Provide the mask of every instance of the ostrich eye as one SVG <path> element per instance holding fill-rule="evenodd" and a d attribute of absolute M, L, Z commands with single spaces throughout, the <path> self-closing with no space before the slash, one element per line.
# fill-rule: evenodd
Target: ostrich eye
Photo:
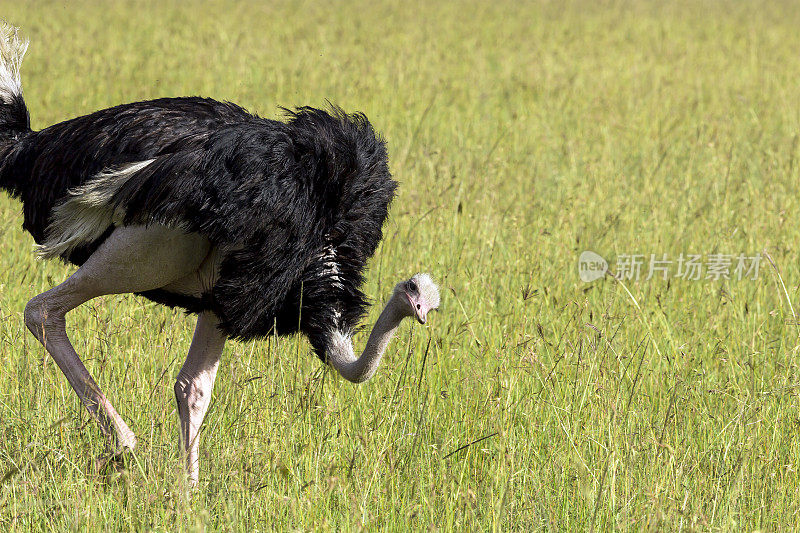
<path fill-rule="evenodd" d="M 415 292 L 418 290 L 416 283 L 412 280 L 411 279 L 408 283 L 408 287 L 410 291 Z"/>

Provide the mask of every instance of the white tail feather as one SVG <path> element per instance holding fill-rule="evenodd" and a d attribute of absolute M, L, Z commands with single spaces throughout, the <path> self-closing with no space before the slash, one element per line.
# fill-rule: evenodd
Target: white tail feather
<path fill-rule="evenodd" d="M 21 64 L 29 43 L 28 39 L 22 37 L 16 27 L 0 19 L 0 103 L 10 103 L 15 96 L 21 96 L 22 92 L 20 70 Z"/>

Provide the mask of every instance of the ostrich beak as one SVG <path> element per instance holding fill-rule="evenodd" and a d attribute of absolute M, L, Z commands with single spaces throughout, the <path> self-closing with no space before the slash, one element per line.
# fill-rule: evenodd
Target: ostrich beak
<path fill-rule="evenodd" d="M 429 305 L 421 304 L 415 307 L 415 316 L 417 320 L 420 324 L 425 324 L 427 321 L 427 316 L 431 310 L 437 310 L 438 306 L 437 307 L 433 307 Z"/>
<path fill-rule="evenodd" d="M 420 324 L 426 324 L 428 310 L 424 304 L 417 302 L 410 295 L 406 294 L 409 303 L 414 310 L 414 315 L 417 320 Z"/>

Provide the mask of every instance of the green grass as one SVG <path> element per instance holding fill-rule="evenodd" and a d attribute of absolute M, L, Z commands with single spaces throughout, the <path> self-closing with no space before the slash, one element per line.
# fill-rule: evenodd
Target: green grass
<path fill-rule="evenodd" d="M 187 499 L 183 494 L 172 383 L 190 343 L 193 320 L 135 297 L 104 297 L 69 315 L 71 337 L 87 365 L 140 439 L 131 469 L 111 477 L 95 471 L 92 459 L 102 451 L 102 437 L 55 365 L 23 327 L 22 312 L 27 299 L 69 276 L 70 267 L 35 261 L 16 201 L 0 199 L 0 530 L 396 530 L 414 529 L 469 530 L 768 530 L 796 528 L 800 500 L 798 325 L 800 216 L 797 195 L 800 121 L 800 12 L 789 2 L 586 2 L 568 3 L 375 3 L 236 3 L 6 2 L 2 14 L 32 38 L 22 75 L 34 128 L 119 103 L 154 97 L 200 94 L 236 102 L 264 116 L 277 116 L 277 105 L 324 105 L 325 99 L 366 114 L 389 141 L 392 170 L 401 184 L 381 246 L 370 265 L 366 293 L 382 302 L 396 281 L 419 270 L 430 271 L 443 285 L 442 307 L 427 327 L 404 325 L 372 382 L 353 387 L 322 367 L 303 338 L 227 345 L 202 441 L 201 490 Z M 603 280 L 584 285 L 577 276 L 577 255 L 589 248 L 614 261 L 619 254 L 767 253 L 757 280 Z"/>

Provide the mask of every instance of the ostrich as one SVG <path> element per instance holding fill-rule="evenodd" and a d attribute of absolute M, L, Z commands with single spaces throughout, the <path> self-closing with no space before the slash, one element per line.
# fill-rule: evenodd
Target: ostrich
<path fill-rule="evenodd" d="M 132 293 L 197 315 L 197 324 L 186 360 L 178 374 L 174 388 L 180 422 L 180 440 L 190 484 L 198 484 L 198 433 L 209 404 L 223 346 L 228 338 L 245 340 L 301 332 L 307 336 L 315 353 L 345 379 L 357 383 L 371 379 L 399 323 L 408 316 L 424 324 L 429 311 L 439 306 L 439 292 L 428 274 L 418 274 L 396 285 L 358 357 L 355 353 L 350 335 L 365 313 L 367 301 L 361 290 L 365 265 L 377 247 L 396 186 L 389 173 L 385 145 L 363 114 L 348 114 L 332 105 L 330 112 L 305 106 L 289 112 L 285 122 L 262 119 L 233 104 L 197 97 L 165 98 L 116 106 L 32 132 L 21 88 L 20 65 L 28 43 L 11 24 L 0 23 L 0 186 L 23 203 L 24 228 L 34 237 L 41 258 L 58 258 L 79 267 L 66 281 L 30 300 L 24 310 L 25 325 L 50 354 L 105 435 L 109 453 L 116 455 L 135 448 L 136 437 L 84 366 L 66 334 L 66 313 L 100 295 Z"/>

